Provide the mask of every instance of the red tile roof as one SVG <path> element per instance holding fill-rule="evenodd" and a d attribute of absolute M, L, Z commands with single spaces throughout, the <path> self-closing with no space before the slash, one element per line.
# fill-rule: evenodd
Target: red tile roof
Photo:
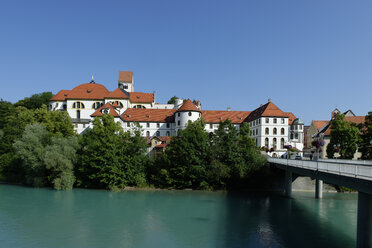
<path fill-rule="evenodd" d="M 319 130 L 327 124 L 329 123 L 329 121 L 319 120 L 321 121 L 317 120 L 313 120 L 312 122 L 316 129 Z"/>
<path fill-rule="evenodd" d="M 263 105 L 251 112 L 251 113 L 246 120 L 247 121 L 249 122 L 259 118 L 262 117 L 288 117 L 289 113 L 285 113 L 280 109 L 273 103 L 271 102 L 269 102 Z"/>
<path fill-rule="evenodd" d="M 163 148 L 167 146 L 167 144 L 165 143 L 161 143 L 163 144 L 160 144 L 154 147 L 159 148 Z"/>
<path fill-rule="evenodd" d="M 114 116 L 115 117 L 120 117 L 120 116 L 116 111 L 113 106 L 109 103 L 107 103 L 105 104 L 92 114 L 91 117 L 101 117 L 103 115 L 102 110 L 105 109 L 109 109 L 109 114 Z"/>
<path fill-rule="evenodd" d="M 132 82 L 133 80 L 133 72 L 129 71 L 119 71 L 119 75 L 118 82 Z"/>
<path fill-rule="evenodd" d="M 190 99 L 187 99 L 183 104 L 177 111 L 177 112 L 190 111 L 194 111 L 201 112 Z"/>
<path fill-rule="evenodd" d="M 360 124 L 364 123 L 365 121 L 365 116 L 350 116 L 348 117 L 344 117 L 344 120 L 348 122 L 351 122 L 357 125 Z M 324 136 L 329 136 L 331 133 L 332 125 L 328 125 L 324 131 L 323 129 Z"/>
<path fill-rule="evenodd" d="M 82 84 L 74 88 L 70 91 L 66 97 L 66 99 L 104 99 L 104 98 L 109 92 L 106 88 L 106 87 L 100 84 L 92 83 L 88 83 L 86 84 Z"/>
<path fill-rule="evenodd" d="M 211 111 L 207 110 L 209 111 L 202 111 L 202 117 L 205 121 L 207 123 L 218 123 L 227 119 L 231 120 L 233 124 L 239 124 L 243 122 L 251 112 L 249 111 Z"/>
<path fill-rule="evenodd" d="M 154 94 L 152 93 L 133 92 L 132 92 L 128 93 L 130 94 L 129 98 L 131 102 L 136 103 L 150 103 L 154 102 Z"/>
<path fill-rule="evenodd" d="M 65 101 L 66 99 L 66 98 L 71 90 L 60 90 L 57 94 L 50 99 L 50 101 Z"/>
<path fill-rule="evenodd" d="M 296 116 L 291 112 L 283 112 L 287 115 L 288 119 L 288 124 L 291 125 L 292 125 L 292 124 L 296 118 Z"/>
<path fill-rule="evenodd" d="M 170 122 L 168 123 L 174 122 L 174 118 L 173 115 L 176 110 L 170 109 L 140 109 L 128 108 L 121 116 L 122 119 L 127 122 Z"/>
<path fill-rule="evenodd" d="M 108 93 L 105 97 L 105 98 L 116 99 L 128 99 L 129 97 L 128 95 L 123 92 L 120 88 L 118 88 L 113 91 Z"/>
<path fill-rule="evenodd" d="M 151 137 L 147 137 L 147 143 L 148 145 L 151 141 L 152 140 L 156 138 L 157 139 L 163 142 L 168 143 L 170 142 L 171 138 L 171 136 L 153 136 Z"/>

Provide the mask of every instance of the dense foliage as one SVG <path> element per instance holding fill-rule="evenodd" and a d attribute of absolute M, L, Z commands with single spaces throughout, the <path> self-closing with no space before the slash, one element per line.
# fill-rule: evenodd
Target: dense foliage
<path fill-rule="evenodd" d="M 176 96 L 172 96 L 174 97 L 170 98 L 170 101 L 169 99 L 167 103 L 170 104 L 174 104 L 177 99 L 180 99 Z"/>
<path fill-rule="evenodd" d="M 49 101 L 53 96 L 52 92 L 42 92 L 44 93 L 36 94 L 32 95 L 31 97 L 27 97 L 22 100 L 21 100 L 14 104 L 16 108 L 17 107 L 21 106 L 29 109 L 35 109 L 39 108 L 43 105 L 44 105 L 48 106 L 49 102 Z"/>
<path fill-rule="evenodd" d="M 354 157 L 354 153 L 357 151 L 358 145 L 360 139 L 359 132 L 359 128 L 355 126 L 355 124 L 344 120 L 344 115 L 340 114 L 337 114 L 334 120 L 331 121 L 331 137 L 330 142 L 327 146 L 327 150 L 326 150 L 328 158 L 333 158 L 335 153 L 334 146 L 338 144 L 341 148 L 339 152 L 341 159 L 351 159 Z"/>
<path fill-rule="evenodd" d="M 360 149 L 359 149 L 362 154 L 361 160 L 362 159 L 367 160 L 372 160 L 372 116 L 372 112 L 369 112 L 367 116 L 365 118 L 365 122 L 362 128 L 361 138 L 360 143 Z"/>
<path fill-rule="evenodd" d="M 252 138 L 249 137 L 250 130 L 248 124 L 243 124 L 240 134 L 229 120 L 220 123 L 217 132 L 213 134 L 208 134 L 204 129 L 205 124 L 203 120 L 199 120 L 188 124 L 186 129 L 179 131 L 177 136 L 173 137 L 164 154 L 150 165 L 148 173 L 149 179 L 156 187 L 173 188 L 216 189 L 236 188 L 241 187 L 243 183 L 248 177 L 251 172 L 257 170 L 265 164 L 265 159 L 258 151 Z"/>

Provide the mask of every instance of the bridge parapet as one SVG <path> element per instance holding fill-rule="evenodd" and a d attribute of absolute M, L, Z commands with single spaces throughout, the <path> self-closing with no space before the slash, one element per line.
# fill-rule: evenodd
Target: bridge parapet
<path fill-rule="evenodd" d="M 368 163 L 359 163 L 362 161 L 341 161 L 333 160 L 328 162 L 327 160 L 312 161 L 306 160 L 296 160 L 288 159 L 272 158 L 268 158 L 268 162 L 278 164 L 290 166 L 312 170 L 316 171 L 320 171 L 344 176 L 358 178 L 372 181 L 372 166 Z"/>

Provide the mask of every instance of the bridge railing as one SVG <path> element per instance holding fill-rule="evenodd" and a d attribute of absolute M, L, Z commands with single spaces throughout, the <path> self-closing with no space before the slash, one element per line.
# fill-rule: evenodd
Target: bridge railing
<path fill-rule="evenodd" d="M 299 160 L 286 159 L 276 158 L 268 158 L 269 163 L 275 163 L 290 166 L 308 169 L 310 170 L 319 171 L 351 177 L 359 178 L 367 180 L 372 180 L 372 166 L 368 164 L 356 163 L 354 164 L 349 162 L 347 163 L 337 162 L 333 161 L 329 162 L 324 160 L 319 161 Z"/>

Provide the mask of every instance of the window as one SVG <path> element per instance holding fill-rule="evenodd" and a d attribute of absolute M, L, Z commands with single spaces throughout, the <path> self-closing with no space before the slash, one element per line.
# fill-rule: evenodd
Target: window
<path fill-rule="evenodd" d="M 188 112 L 188 116 L 192 116 L 192 113 L 190 112 Z"/>
<path fill-rule="evenodd" d="M 285 129 L 283 128 L 281 128 L 281 135 L 284 135 L 285 133 Z"/>
<path fill-rule="evenodd" d="M 260 119 L 258 119 L 258 124 L 260 124 Z"/>
<path fill-rule="evenodd" d="M 166 136 L 170 136 L 170 132 L 168 130 L 166 133 Z"/>
<path fill-rule="evenodd" d="M 130 122 L 127 122 L 127 127 L 130 127 Z"/>
<path fill-rule="evenodd" d="M 180 126 L 180 121 L 177 122 L 178 126 Z"/>
<path fill-rule="evenodd" d="M 118 104 L 120 108 L 123 108 L 123 104 L 119 101 L 114 101 L 115 104 L 116 102 L 117 106 Z"/>
<path fill-rule="evenodd" d="M 282 125 L 283 124 L 285 124 L 285 119 L 283 117 L 281 120 Z"/>
<path fill-rule="evenodd" d="M 52 104 L 49 104 L 49 110 L 52 110 Z"/>
<path fill-rule="evenodd" d="M 79 119 L 80 119 L 80 110 L 77 110 L 76 118 Z"/>
<path fill-rule="evenodd" d="M 168 122 L 166 125 L 167 128 L 170 128 L 170 124 Z"/>
<path fill-rule="evenodd" d="M 156 136 L 160 136 L 160 131 L 157 131 L 156 134 Z"/>
<path fill-rule="evenodd" d="M 275 137 L 273 140 L 273 148 L 276 149 L 277 145 L 277 140 Z"/>
<path fill-rule="evenodd" d="M 63 110 L 66 110 L 67 109 L 67 105 L 65 104 L 63 104 Z"/>
<path fill-rule="evenodd" d="M 273 130 L 273 134 L 276 135 L 277 133 L 277 128 L 274 128 Z M 275 119 L 274 118 L 274 120 L 275 120 Z"/>
<path fill-rule="evenodd" d="M 213 124 L 211 122 L 209 125 L 210 129 L 213 129 Z"/>
<path fill-rule="evenodd" d="M 146 109 L 146 107 L 142 105 L 136 105 L 132 108 L 141 109 Z"/>
<path fill-rule="evenodd" d="M 146 133 L 146 137 L 149 137 L 150 136 L 150 132 L 148 130 Z"/>
<path fill-rule="evenodd" d="M 266 128 L 265 130 L 265 134 L 268 135 L 269 133 L 269 128 Z"/>
<path fill-rule="evenodd" d="M 265 138 L 265 145 L 268 149 L 269 145 L 269 139 L 267 138 Z"/>
<path fill-rule="evenodd" d="M 160 123 L 157 123 L 157 128 L 160 128 Z"/>
<path fill-rule="evenodd" d="M 178 117 L 180 117 L 180 113 L 179 112 L 177 113 Z"/>
<path fill-rule="evenodd" d="M 293 139 L 293 133 L 290 134 L 290 139 Z"/>
<path fill-rule="evenodd" d="M 295 126 L 295 130 L 298 130 L 298 126 L 296 124 Z"/>
<path fill-rule="evenodd" d="M 72 106 L 72 108 L 83 109 L 85 108 L 85 105 L 83 103 L 79 102 L 74 102 Z"/>
<path fill-rule="evenodd" d="M 298 133 L 295 133 L 295 139 L 298 139 Z"/>
<path fill-rule="evenodd" d="M 275 117 L 273 120 L 274 124 L 276 124 L 277 123 L 277 119 Z"/>
<path fill-rule="evenodd" d="M 96 109 L 100 108 L 103 104 L 100 102 L 96 102 L 92 104 L 92 108 L 95 109 Z"/>
<path fill-rule="evenodd" d="M 299 130 L 302 130 L 302 125 L 300 125 L 299 128 Z"/>
<path fill-rule="evenodd" d="M 268 123 L 269 123 L 269 118 L 266 118 L 265 122 Z"/>
<path fill-rule="evenodd" d="M 148 127 L 150 127 L 150 123 L 146 123 L 146 127 L 150 128 Z"/>
<path fill-rule="evenodd" d="M 280 147 L 282 149 L 284 149 L 284 138 L 281 138 L 281 142 Z"/>
<path fill-rule="evenodd" d="M 86 124 L 83 124 L 83 128 L 87 127 L 86 126 Z"/>
<path fill-rule="evenodd" d="M 124 90 L 125 89 L 128 89 L 128 85 L 123 85 Z"/>

